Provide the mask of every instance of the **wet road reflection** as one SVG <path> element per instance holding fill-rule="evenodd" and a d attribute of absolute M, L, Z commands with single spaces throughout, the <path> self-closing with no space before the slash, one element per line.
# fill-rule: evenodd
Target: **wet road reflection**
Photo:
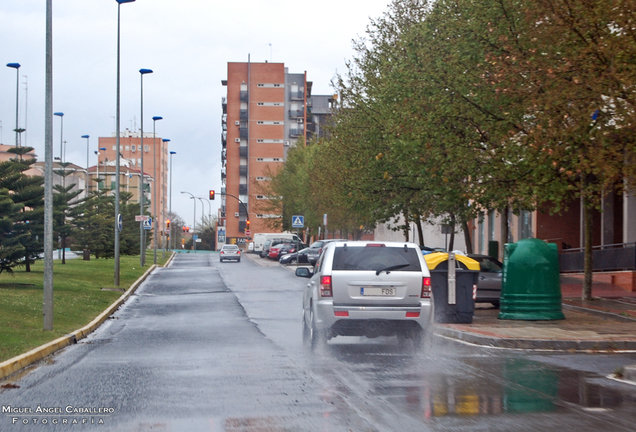
<path fill-rule="evenodd" d="M 508 417 L 506 424 L 519 422 L 519 415 L 534 414 L 552 414 L 556 420 L 561 415 L 569 416 L 579 413 L 612 413 L 620 409 L 634 419 L 636 404 L 628 388 L 613 385 L 604 377 L 594 373 L 574 370 L 524 358 L 523 353 L 479 352 L 479 349 L 441 343 L 437 344 L 425 353 L 406 352 L 390 339 L 368 342 L 354 338 L 341 338 L 333 341 L 318 357 L 316 364 L 329 364 L 328 368 L 318 367 L 319 375 L 332 383 L 330 399 L 352 399 L 353 388 L 366 388 L 366 394 L 380 406 L 390 404 L 395 411 L 405 413 L 435 429 L 436 419 L 451 418 L 479 418 L 483 423 L 499 422 Z M 595 427 L 580 418 L 586 427 Z M 619 426 L 612 430 L 624 430 Z M 352 339 L 350 344 L 344 339 Z"/>

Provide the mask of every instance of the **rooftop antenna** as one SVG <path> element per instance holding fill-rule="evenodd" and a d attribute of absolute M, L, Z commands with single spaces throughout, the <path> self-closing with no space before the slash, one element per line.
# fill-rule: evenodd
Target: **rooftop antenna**
<path fill-rule="evenodd" d="M 270 49 L 270 62 L 272 62 L 272 43 L 267 44 L 269 45 Z"/>

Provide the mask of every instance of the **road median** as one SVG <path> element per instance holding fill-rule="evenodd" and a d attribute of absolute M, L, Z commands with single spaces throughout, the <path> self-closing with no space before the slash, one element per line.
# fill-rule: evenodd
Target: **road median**
<path fill-rule="evenodd" d="M 68 346 L 76 343 L 87 336 L 94 331 L 105 321 L 130 297 L 157 266 L 152 264 L 137 280 L 136 279 L 123 294 L 88 324 L 76 330 L 31 350 L 25 353 L 14 357 L 0 363 L 0 380 L 4 379 L 17 372 L 35 363 Z M 175 254 L 173 253 L 168 259 L 165 266 L 169 264 Z"/>

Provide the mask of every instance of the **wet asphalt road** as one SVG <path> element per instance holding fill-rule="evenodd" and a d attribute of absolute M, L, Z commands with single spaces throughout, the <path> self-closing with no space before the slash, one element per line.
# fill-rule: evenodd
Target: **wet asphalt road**
<path fill-rule="evenodd" d="M 636 422 L 636 388 L 604 378 L 619 366 L 636 363 L 634 354 L 607 355 L 551 354 L 482 349 L 435 338 L 424 352 L 413 352 L 399 347 L 394 339 L 337 338 L 324 350 L 312 355 L 301 345 L 301 292 L 306 280 L 295 277 L 291 271 L 278 266 L 260 267 L 250 260 L 219 264 L 217 254 L 180 254 L 167 269 L 157 269 L 128 302 L 94 334 L 11 381 L 21 388 L 0 390 L 0 407 L 32 411 L 32 413 L 0 413 L 0 431 L 294 431 L 528 431 L 561 429 L 583 431 L 634 431 Z M 45 415 L 36 412 L 38 406 L 63 411 Z M 82 413 L 77 411 L 102 407 L 107 413 Z"/>

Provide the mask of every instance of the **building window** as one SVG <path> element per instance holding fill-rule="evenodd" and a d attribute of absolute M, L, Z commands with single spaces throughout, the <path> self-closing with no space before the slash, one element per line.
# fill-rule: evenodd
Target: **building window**
<path fill-rule="evenodd" d="M 116 145 L 113 145 L 112 148 L 113 151 L 116 151 Z"/>
<path fill-rule="evenodd" d="M 255 180 L 260 181 L 268 181 L 272 179 L 268 177 L 264 177 L 260 176 L 255 178 L 257 179 Z"/>
<path fill-rule="evenodd" d="M 144 152 L 147 152 L 145 153 L 149 152 L 149 147 L 148 145 L 144 145 Z"/>
<path fill-rule="evenodd" d="M 131 147 L 131 151 L 134 152 L 136 152 L 136 145 L 132 145 Z"/>
<path fill-rule="evenodd" d="M 129 151 L 129 147 L 127 144 L 125 147 L 125 151 Z"/>
<path fill-rule="evenodd" d="M 269 199 L 266 196 L 262 195 L 256 195 L 256 199 L 259 200 L 264 200 Z"/>
<path fill-rule="evenodd" d="M 138 158 L 137 161 L 138 164 L 141 165 L 141 158 Z"/>

